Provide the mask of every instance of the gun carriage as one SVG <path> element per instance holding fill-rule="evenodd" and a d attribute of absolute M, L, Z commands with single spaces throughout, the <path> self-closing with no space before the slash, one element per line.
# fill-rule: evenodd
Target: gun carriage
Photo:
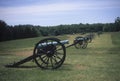
<path fill-rule="evenodd" d="M 64 63 L 66 56 L 66 48 L 73 46 L 74 46 L 78 49 L 79 48 L 84 48 L 84 50 L 87 46 L 88 44 L 87 40 L 88 42 L 88 38 L 84 37 L 76 37 L 73 42 L 74 43 L 67 46 L 65 46 L 65 44 L 69 44 L 69 41 L 67 40 L 62 40 L 62 41 L 57 38 L 48 38 L 41 40 L 36 44 L 35 45 L 33 52 L 33 55 L 30 56 L 24 59 L 17 62 L 10 64 L 4 66 L 9 67 L 18 67 L 20 65 L 29 61 L 34 60 L 38 67 L 42 68 L 43 69 L 56 69 L 60 67 L 62 67 L 60 66 Z"/>

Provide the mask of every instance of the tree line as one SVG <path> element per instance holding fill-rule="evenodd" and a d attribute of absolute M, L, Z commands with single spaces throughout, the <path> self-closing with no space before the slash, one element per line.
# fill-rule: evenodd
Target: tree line
<path fill-rule="evenodd" d="M 89 23 L 85 24 L 81 24 L 83 23 L 77 24 L 66 25 L 50 26 L 44 26 L 28 25 L 30 24 L 24 25 L 18 25 L 10 26 L 6 24 L 8 23 L 4 22 L 6 21 L 0 20 L 0 41 L 4 41 L 17 39 L 28 38 L 42 36 L 54 36 L 52 35 L 56 36 L 66 34 L 82 33 L 91 32 L 100 32 L 98 31 L 107 32 L 115 32 L 120 31 L 120 17 L 118 17 L 116 18 L 114 23 L 104 23 L 104 24 L 102 23 L 88 24 Z"/>

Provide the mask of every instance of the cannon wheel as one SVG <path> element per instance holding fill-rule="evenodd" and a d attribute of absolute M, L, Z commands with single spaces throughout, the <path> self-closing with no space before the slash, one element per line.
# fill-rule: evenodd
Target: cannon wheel
<path fill-rule="evenodd" d="M 90 43 L 92 42 L 92 37 L 86 37 L 88 38 L 87 42 Z"/>
<path fill-rule="evenodd" d="M 76 37 L 74 41 L 72 42 L 76 45 L 74 45 L 76 49 L 77 47 L 77 49 L 81 48 L 84 41 L 80 41 L 76 39 L 82 38 L 84 37 Z"/>
<path fill-rule="evenodd" d="M 82 43 L 81 48 L 85 49 L 87 47 L 88 43 L 87 41 L 83 41 L 83 45 Z"/>
<path fill-rule="evenodd" d="M 87 39 L 86 41 L 85 39 L 80 41 L 81 40 L 77 40 L 77 39 L 82 38 L 84 37 L 76 37 L 74 41 L 75 47 L 76 48 L 78 49 L 81 48 L 85 49 L 87 47 L 88 43 Z"/>
<path fill-rule="evenodd" d="M 92 42 L 92 38 L 89 38 L 88 42 L 91 43 Z"/>
<path fill-rule="evenodd" d="M 48 38 L 44 39 L 38 42 L 35 47 L 33 53 L 33 55 L 38 55 L 36 56 L 38 57 L 34 58 L 35 62 L 40 68 L 45 69 L 56 69 L 60 67 L 63 63 L 65 60 L 66 54 L 66 50 L 65 46 L 61 43 L 60 44 L 60 40 L 56 38 Z M 43 46 L 39 47 L 39 44 L 46 44 L 46 46 Z M 57 44 L 54 44 L 52 43 L 57 42 Z M 50 44 L 48 44 L 49 41 Z"/>

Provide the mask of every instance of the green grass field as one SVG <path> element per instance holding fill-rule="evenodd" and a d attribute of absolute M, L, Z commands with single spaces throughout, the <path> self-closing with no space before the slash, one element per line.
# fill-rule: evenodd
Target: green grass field
<path fill-rule="evenodd" d="M 3 42 L 0 42 L 0 81 L 119 81 L 120 79 L 120 32 L 114 32 L 112 33 L 103 33 L 100 37 L 96 36 L 92 43 L 89 43 L 87 48 L 85 49 L 77 49 L 74 47 L 67 48 L 67 54 L 66 59 L 63 65 L 59 69 L 53 70 L 41 70 L 35 63 L 31 61 L 21 65 L 23 67 L 17 68 L 7 68 L 3 66 L 9 63 L 13 63 L 14 61 L 18 61 L 30 55 L 32 55 L 32 51 L 34 47 L 35 43 L 44 38 L 44 37 L 31 38 L 25 39 L 15 40 Z M 69 39 L 71 44 L 72 42 L 72 41 L 77 35 L 66 35 L 62 36 L 57 36 L 57 38 L 64 39 Z"/>

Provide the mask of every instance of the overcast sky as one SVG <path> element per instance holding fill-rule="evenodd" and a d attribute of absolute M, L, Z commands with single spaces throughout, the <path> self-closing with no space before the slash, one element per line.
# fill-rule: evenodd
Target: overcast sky
<path fill-rule="evenodd" d="M 114 22 L 114 21 L 116 17 L 120 17 L 120 0 L 0 0 L 0 20 L 4 20 L 8 25 L 13 25 L 26 24 L 39 25 L 46 26 L 50 26 L 64 24 L 71 24 L 88 23 L 109 23 Z"/>

